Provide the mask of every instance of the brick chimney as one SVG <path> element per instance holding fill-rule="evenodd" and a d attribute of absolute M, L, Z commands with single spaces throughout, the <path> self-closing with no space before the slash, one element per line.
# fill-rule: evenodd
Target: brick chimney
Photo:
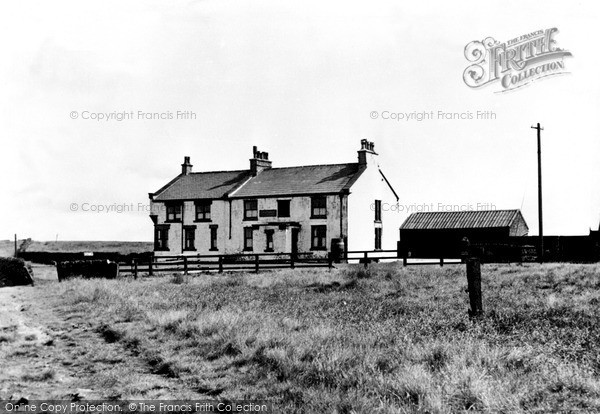
<path fill-rule="evenodd" d="M 369 163 L 369 161 L 375 161 L 375 158 L 378 154 L 374 150 L 374 142 L 369 141 L 365 139 L 361 139 L 361 148 L 358 152 L 358 162 L 360 166 L 367 166 Z"/>
<path fill-rule="evenodd" d="M 185 156 L 184 158 L 184 162 L 185 163 L 181 164 L 182 168 L 182 175 L 189 175 L 192 171 L 193 164 L 190 164 L 190 158 L 189 156 Z"/>
<path fill-rule="evenodd" d="M 257 146 L 253 146 L 253 157 L 250 161 L 250 170 L 253 176 L 255 176 L 262 171 L 266 169 L 270 169 L 272 162 L 268 160 L 268 152 L 262 152 L 257 150 Z"/>

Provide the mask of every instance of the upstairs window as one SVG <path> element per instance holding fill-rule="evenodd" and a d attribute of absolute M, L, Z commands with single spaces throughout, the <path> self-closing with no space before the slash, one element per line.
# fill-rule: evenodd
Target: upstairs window
<path fill-rule="evenodd" d="M 282 217 L 286 218 L 290 217 L 290 200 L 279 200 L 278 199 L 277 204 L 278 217 Z"/>
<path fill-rule="evenodd" d="M 381 220 L 381 200 L 375 200 L 374 204 L 375 220 L 376 221 L 380 222 Z"/>
<path fill-rule="evenodd" d="M 182 204 L 168 204 L 167 207 L 167 214 L 166 221 L 169 222 L 181 222 L 182 218 Z"/>
<path fill-rule="evenodd" d="M 257 200 L 244 200 L 244 220 L 257 220 L 258 218 L 258 204 Z"/>
<path fill-rule="evenodd" d="M 319 196 L 317 197 L 312 197 L 311 204 L 311 218 L 326 218 L 327 214 L 326 203 L 326 196 Z"/>
<path fill-rule="evenodd" d="M 211 201 L 197 201 L 195 204 L 195 221 L 211 221 Z"/>

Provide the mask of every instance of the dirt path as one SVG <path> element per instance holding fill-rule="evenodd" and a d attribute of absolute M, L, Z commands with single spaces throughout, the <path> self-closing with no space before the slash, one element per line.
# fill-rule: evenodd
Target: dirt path
<path fill-rule="evenodd" d="M 184 394 L 189 397 L 189 390 L 182 391 L 187 387 L 176 379 L 165 378 L 151 373 L 144 362 L 124 349 L 117 343 L 107 343 L 86 319 L 85 314 L 64 310 L 61 306 L 61 299 L 51 285 L 57 283 L 55 269 L 49 266 L 34 266 L 35 287 L 28 286 L 0 288 L 0 399 L 62 399 L 77 400 L 81 399 L 160 398 L 177 398 Z"/>

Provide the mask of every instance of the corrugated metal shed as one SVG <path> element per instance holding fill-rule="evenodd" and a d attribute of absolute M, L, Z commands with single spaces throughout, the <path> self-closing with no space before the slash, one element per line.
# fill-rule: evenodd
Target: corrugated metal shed
<path fill-rule="evenodd" d="M 492 228 L 499 228 L 510 227 L 517 218 L 523 219 L 520 210 L 486 210 L 482 211 L 437 212 L 420 212 L 411 214 L 402 225 L 400 230 L 430 230 L 453 229 Z"/>

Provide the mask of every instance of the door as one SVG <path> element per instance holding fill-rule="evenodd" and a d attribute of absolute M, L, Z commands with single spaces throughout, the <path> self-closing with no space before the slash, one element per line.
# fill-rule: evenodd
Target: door
<path fill-rule="evenodd" d="M 297 228 L 292 228 L 291 239 L 291 252 L 295 259 L 297 258 L 298 248 L 298 239 L 299 229 Z"/>

